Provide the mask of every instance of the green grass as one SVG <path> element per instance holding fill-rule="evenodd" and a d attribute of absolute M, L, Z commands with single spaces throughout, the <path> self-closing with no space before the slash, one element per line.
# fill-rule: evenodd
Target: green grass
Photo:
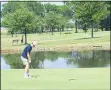
<path fill-rule="evenodd" d="M 30 43 L 31 43 L 32 40 L 37 40 L 38 42 L 38 46 L 36 47 L 49 47 L 64 46 L 73 45 L 71 46 L 76 45 L 98 45 L 96 44 L 105 45 L 110 44 L 110 31 L 104 31 L 94 32 L 94 38 L 91 38 L 91 32 L 87 32 L 86 34 L 83 32 L 82 31 L 78 33 L 74 33 L 74 31 L 70 31 L 71 34 L 64 34 L 67 32 L 63 32 L 62 31 L 61 36 L 59 32 L 54 32 L 54 35 L 49 34 L 51 35 L 48 34 L 50 33 L 45 34 L 47 33 L 39 34 L 28 34 L 27 39 L 29 44 Z M 19 34 L 18 37 L 15 37 L 15 35 L 12 39 L 11 35 L 2 34 L 1 37 L 1 48 L 4 49 L 23 49 L 25 45 L 20 43 L 19 41 L 19 44 L 12 44 L 12 40 L 17 38 L 18 39 L 20 40 L 22 36 L 22 35 Z"/>
<path fill-rule="evenodd" d="M 24 79 L 23 76 L 24 71 L 22 68 L 21 70 L 19 69 L 1 70 L 1 90 L 7 89 L 7 90 L 11 89 L 12 90 L 21 90 L 25 89 L 26 90 L 41 90 L 39 89 L 48 90 L 57 90 L 62 89 L 67 90 L 71 89 L 76 90 L 110 90 L 110 68 L 76 68 L 72 69 L 31 69 L 30 72 L 33 77 L 30 79 Z"/>

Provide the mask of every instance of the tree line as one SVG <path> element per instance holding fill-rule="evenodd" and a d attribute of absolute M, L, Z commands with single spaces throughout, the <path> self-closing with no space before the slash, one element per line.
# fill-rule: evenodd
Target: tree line
<path fill-rule="evenodd" d="M 4 4 L 3 3 L 2 16 L 2 26 L 7 27 L 9 28 L 8 32 L 12 34 L 12 37 L 14 33 L 15 34 L 20 33 L 25 35 L 25 43 L 27 43 L 27 33 L 38 33 L 49 32 L 53 35 L 54 32 L 57 31 L 61 33 L 66 27 L 70 27 L 69 25 L 69 21 L 71 20 L 75 22 L 75 26 L 73 23 L 72 27 L 75 27 L 75 33 L 78 33 L 78 28 L 82 28 L 86 33 L 88 29 L 88 28 L 92 28 L 91 38 L 93 35 L 94 28 L 96 28 L 98 32 L 98 28 L 102 29 L 106 28 L 106 30 L 111 29 L 109 22 L 107 18 L 110 17 L 111 13 L 110 12 L 111 7 L 110 6 L 110 2 L 105 2 L 101 1 L 91 2 L 85 1 L 87 2 L 78 2 L 72 1 L 64 2 L 64 5 L 54 5 L 47 3 L 49 4 L 41 4 L 41 2 L 34 1 L 32 2 L 15 2 L 9 1 L 8 3 Z"/>

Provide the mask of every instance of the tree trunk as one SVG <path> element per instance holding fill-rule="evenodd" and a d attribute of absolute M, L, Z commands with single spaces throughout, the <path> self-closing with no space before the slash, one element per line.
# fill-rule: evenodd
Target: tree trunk
<path fill-rule="evenodd" d="M 13 34 L 14 34 L 12 29 L 11 33 L 13 38 Z"/>
<path fill-rule="evenodd" d="M 98 22 L 97 24 L 96 30 L 98 33 Z"/>
<path fill-rule="evenodd" d="M 76 27 L 75 33 L 78 33 L 77 28 L 77 20 L 75 20 L 75 29 Z"/>
<path fill-rule="evenodd" d="M 92 23 L 92 27 L 91 38 L 93 38 L 93 20 Z"/>
<path fill-rule="evenodd" d="M 25 44 L 27 44 L 27 30 L 25 28 Z"/>
<path fill-rule="evenodd" d="M 61 33 L 61 28 L 59 29 L 60 31 L 60 35 Z"/>
<path fill-rule="evenodd" d="M 102 25 L 101 30 L 104 31 L 103 29 L 104 29 Z"/>
<path fill-rule="evenodd" d="M 85 23 L 83 26 L 83 30 L 86 34 L 87 30 L 87 25 Z"/>
<path fill-rule="evenodd" d="M 41 27 L 41 30 L 43 34 L 44 27 Z"/>
<path fill-rule="evenodd" d="M 64 31 L 64 25 L 62 25 L 62 31 Z"/>
<path fill-rule="evenodd" d="M 52 30 L 52 36 L 53 34 L 53 28 L 54 30 L 53 26 L 51 30 Z"/>
<path fill-rule="evenodd" d="M 59 33 L 60 28 L 58 27 L 57 29 Z"/>
<path fill-rule="evenodd" d="M 13 38 L 13 34 L 12 32 L 12 36 Z"/>
<path fill-rule="evenodd" d="M 51 32 L 51 27 L 48 29 L 50 29 L 49 34 L 50 36 Z"/>
<path fill-rule="evenodd" d="M 93 49 L 92 54 L 93 62 L 95 59 L 95 53 Z"/>
<path fill-rule="evenodd" d="M 105 31 L 108 31 L 107 24 L 105 22 Z"/>

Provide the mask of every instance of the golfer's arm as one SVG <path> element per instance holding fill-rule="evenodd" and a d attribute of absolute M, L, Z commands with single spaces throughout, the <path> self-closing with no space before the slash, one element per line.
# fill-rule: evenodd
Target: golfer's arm
<path fill-rule="evenodd" d="M 29 52 L 27 53 L 28 61 L 30 61 L 30 56 Z"/>

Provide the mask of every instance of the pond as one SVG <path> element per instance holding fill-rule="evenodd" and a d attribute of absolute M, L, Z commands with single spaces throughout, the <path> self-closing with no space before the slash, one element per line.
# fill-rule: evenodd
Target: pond
<path fill-rule="evenodd" d="M 52 68 L 50 69 L 55 68 L 87 68 L 108 67 L 109 69 L 110 65 L 110 50 L 91 50 L 89 51 L 80 51 L 64 52 L 55 52 L 49 51 L 33 52 L 31 54 L 31 61 L 30 68 L 33 69 L 38 69 L 36 68 L 40 69 L 43 68 L 41 69 Z M 19 54 L 7 54 L 1 55 L 1 69 L 23 69 L 24 67 L 22 62 L 20 58 L 20 54 L 21 56 L 20 52 Z"/>

